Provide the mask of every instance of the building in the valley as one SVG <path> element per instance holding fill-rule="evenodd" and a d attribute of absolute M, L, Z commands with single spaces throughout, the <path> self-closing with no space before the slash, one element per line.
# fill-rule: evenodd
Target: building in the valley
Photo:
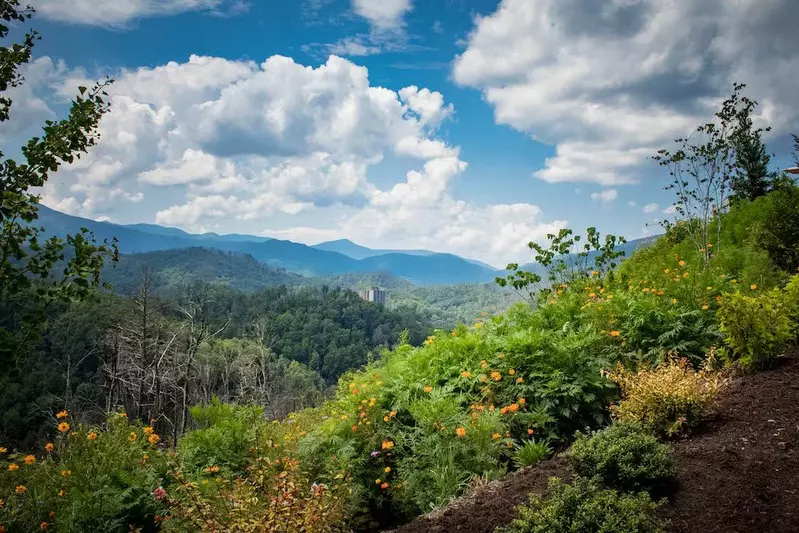
<path fill-rule="evenodd" d="M 384 305 L 387 303 L 388 295 L 387 291 L 382 290 L 377 287 L 371 287 L 373 288 L 359 290 L 359 294 L 360 298 L 364 300 L 382 305 Z"/>

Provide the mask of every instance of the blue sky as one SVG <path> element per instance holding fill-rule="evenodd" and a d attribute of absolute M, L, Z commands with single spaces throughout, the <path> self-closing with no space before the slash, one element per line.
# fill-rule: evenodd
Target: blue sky
<path fill-rule="evenodd" d="M 77 215 L 123 223 L 154 222 L 190 230 L 260 234 L 310 243 L 341 237 L 382 248 L 426 248 L 469 256 L 497 265 L 531 259 L 525 244 L 565 225 L 578 229 L 594 224 L 601 230 L 636 238 L 658 229 L 647 225 L 666 216 L 670 201 L 662 171 L 646 158 L 707 119 L 735 81 L 748 83 L 748 94 L 762 103 L 758 120 L 773 127 L 768 139 L 777 167 L 788 163 L 788 133 L 799 131 L 799 98 L 793 75 L 799 65 L 799 6 L 793 0 L 711 0 L 701 3 L 685 0 L 123 0 L 37 0 L 33 25 L 43 36 L 27 75 L 28 87 L 17 91 L 15 118 L 0 131 L 3 147 L 16 145 L 43 120 L 63 113 L 77 86 L 107 74 L 115 78 L 111 113 L 103 120 L 101 144 L 82 163 L 58 172 L 42 192 L 46 205 Z"/>

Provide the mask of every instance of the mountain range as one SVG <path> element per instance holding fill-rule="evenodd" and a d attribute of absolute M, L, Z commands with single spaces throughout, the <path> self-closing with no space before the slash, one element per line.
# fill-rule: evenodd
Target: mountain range
<path fill-rule="evenodd" d="M 67 215 L 40 205 L 38 224 L 45 228 L 45 235 L 65 236 L 85 228 L 93 232 L 98 240 L 118 238 L 121 253 L 126 255 L 205 248 L 233 254 L 205 254 L 195 251 L 193 260 L 190 254 L 157 254 L 150 258 L 159 264 L 168 266 L 170 260 L 184 263 L 198 260 L 209 261 L 215 266 L 215 277 L 233 279 L 249 266 L 265 265 L 277 271 L 272 274 L 261 268 L 248 277 L 253 284 L 298 284 L 297 274 L 310 277 L 361 276 L 373 276 L 377 273 L 389 274 L 391 279 L 401 278 L 417 285 L 444 285 L 491 282 L 505 272 L 484 263 L 455 255 L 424 250 L 383 250 L 364 247 L 345 239 L 325 242 L 310 246 L 285 240 L 239 234 L 221 235 L 215 233 L 193 234 L 179 229 L 152 224 L 121 225 Z M 653 238 L 631 241 L 621 247 L 628 255 L 638 247 L 647 245 Z M 125 260 L 125 269 L 136 268 L 137 260 L 133 258 Z M 542 271 L 541 265 L 532 264 L 522 267 L 532 271 Z M 189 270 L 214 268 L 210 266 L 197 265 Z"/>
<path fill-rule="evenodd" d="M 309 276 L 386 272 L 420 285 L 491 282 L 499 272 L 492 267 L 454 255 L 422 251 L 372 250 L 347 241 L 336 241 L 310 246 L 285 240 L 243 235 L 191 234 L 179 229 L 150 224 L 120 225 L 67 215 L 40 205 L 38 225 L 45 227 L 45 235 L 65 236 L 85 228 L 93 232 L 98 240 L 118 238 L 121 254 L 133 254 L 201 247 L 249 255 L 259 262 L 274 268 Z M 353 257 L 344 252 L 353 253 Z"/>

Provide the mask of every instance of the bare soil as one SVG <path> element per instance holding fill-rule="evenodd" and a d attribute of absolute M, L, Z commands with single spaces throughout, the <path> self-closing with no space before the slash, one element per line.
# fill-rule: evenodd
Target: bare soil
<path fill-rule="evenodd" d="M 678 473 L 668 501 L 660 510 L 661 516 L 668 521 L 667 531 L 671 533 L 699 532 L 704 533 L 799 533 L 799 358 L 785 358 L 775 369 L 734 379 L 721 398 L 715 414 L 691 438 L 673 443 L 673 452 L 677 462 Z M 544 494 L 549 477 L 571 478 L 572 472 L 563 457 L 556 457 L 534 467 L 520 470 L 503 479 L 477 487 L 453 504 L 398 528 L 395 533 L 442 533 L 446 532 L 489 533 L 499 526 L 508 524 L 515 516 L 514 507 L 526 501 L 531 492 Z"/>

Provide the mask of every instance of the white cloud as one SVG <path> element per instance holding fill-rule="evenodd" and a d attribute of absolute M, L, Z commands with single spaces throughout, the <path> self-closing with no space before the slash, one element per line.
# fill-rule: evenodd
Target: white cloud
<path fill-rule="evenodd" d="M 352 0 L 354 11 L 359 15 L 365 18 L 378 29 L 393 29 L 402 25 L 404 15 L 412 9 L 411 0 Z"/>
<path fill-rule="evenodd" d="M 659 205 L 656 203 L 649 203 L 643 207 L 643 212 L 648 214 L 656 212 L 659 209 Z"/>
<path fill-rule="evenodd" d="M 103 26 L 122 26 L 133 20 L 142 18 L 173 15 L 184 12 L 195 11 L 207 12 L 215 14 L 234 14 L 247 10 L 247 4 L 242 0 L 110 0 L 98 2 L 94 0 L 30 0 L 33 6 L 39 14 L 46 18 L 76 24 Z"/>
<path fill-rule="evenodd" d="M 637 205 L 638 204 L 634 201 L 628 201 L 628 206 L 631 207 L 636 207 Z"/>
<path fill-rule="evenodd" d="M 289 58 L 274 55 L 262 63 L 193 56 L 186 62 L 111 73 L 118 81 L 111 88 L 112 111 L 100 122 L 102 140 L 90 154 L 53 176 L 43 191 L 44 204 L 81 216 L 112 216 L 121 222 L 148 221 L 196 231 L 263 233 L 306 241 L 346 237 L 370 246 L 427 248 L 474 257 L 499 265 L 533 259 L 526 243 L 566 225 L 565 220 L 547 220 L 539 207 L 527 203 L 483 205 L 457 200 L 452 195 L 453 184 L 467 167 L 458 147 L 450 145 L 438 135 L 439 126 L 455 113 L 442 94 L 416 85 L 396 90 L 371 85 L 367 69 L 335 56 L 316 68 L 301 65 Z M 95 77 L 84 72 L 63 70 L 60 82 L 51 82 L 50 97 L 61 98 L 73 94 L 77 85 Z M 380 187 L 369 177 L 382 164 Z"/>
<path fill-rule="evenodd" d="M 793 52 L 799 44 L 795 29 L 799 5 L 791 0 L 710 0 L 699 2 L 688 0 L 502 0 L 494 14 L 477 17 L 465 51 L 455 59 L 453 74 L 458 83 L 480 89 L 495 111 L 496 121 L 530 134 L 537 140 L 556 146 L 556 153 L 534 176 L 548 182 L 594 182 L 606 186 L 636 182 L 658 170 L 646 159 L 707 119 L 722 96 L 729 94 L 733 80 L 748 83 L 749 94 L 763 103 L 762 112 L 777 132 L 785 133 L 799 124 L 799 94 L 791 80 L 773 74 L 799 69 L 799 57 Z"/>
<path fill-rule="evenodd" d="M 618 191 L 615 189 L 607 189 L 600 192 L 590 193 L 591 200 L 600 201 L 604 203 L 611 203 L 615 201 L 618 197 Z"/>
<path fill-rule="evenodd" d="M 678 213 L 677 206 L 673 205 L 666 208 L 662 211 L 664 214 L 671 215 L 675 215 Z"/>

